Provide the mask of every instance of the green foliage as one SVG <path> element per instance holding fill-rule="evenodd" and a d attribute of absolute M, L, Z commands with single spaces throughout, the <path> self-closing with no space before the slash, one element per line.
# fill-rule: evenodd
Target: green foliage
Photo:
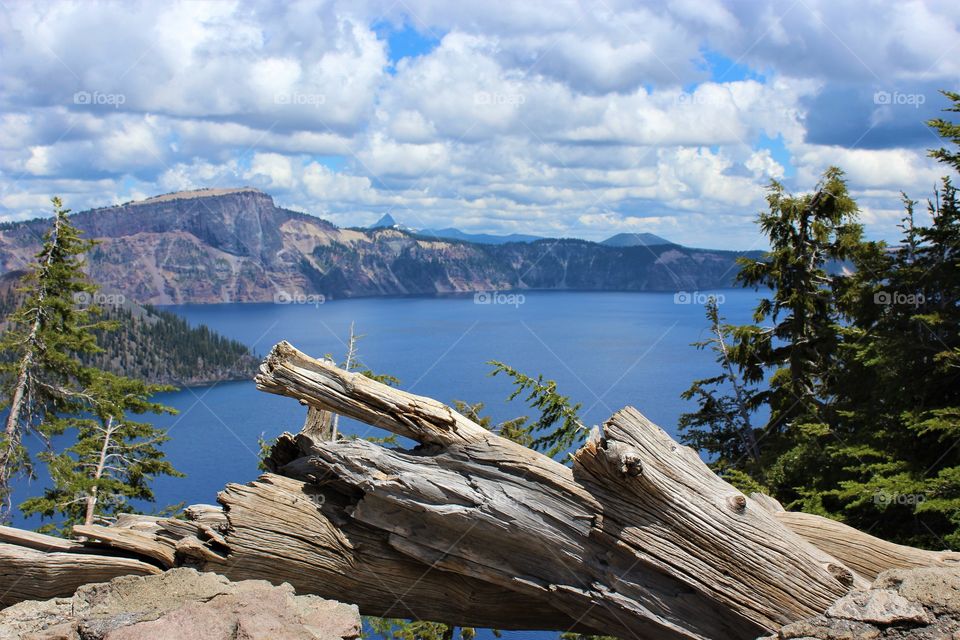
<path fill-rule="evenodd" d="M 117 330 L 96 332 L 96 339 L 102 351 L 83 357 L 84 364 L 115 373 L 129 376 L 160 384 L 193 384 L 232 379 L 249 379 L 256 370 L 259 361 L 246 345 L 218 334 L 205 325 L 192 327 L 180 316 L 148 306 L 144 308 L 118 306 L 105 308 L 104 318 L 116 322 Z"/>
<path fill-rule="evenodd" d="M 149 413 L 176 413 L 173 409 L 150 400 L 151 395 L 174 389 L 98 371 L 86 392 L 90 398 L 89 417 L 61 416 L 54 418 L 65 429 L 71 427 L 77 431 L 76 442 L 61 453 L 49 451 L 41 454 L 49 469 L 52 486 L 46 489 L 43 496 L 28 499 L 19 506 L 26 515 L 39 514 L 43 520 L 59 517 L 57 524 L 46 525 L 49 531 L 57 525 L 61 532 L 68 533 L 72 525 L 106 522 L 118 513 L 133 512 L 130 500 L 153 501 L 154 496 L 149 483 L 158 475 L 182 477 L 165 458 L 160 446 L 169 439 L 164 432 L 147 423 L 134 421 L 128 416 Z"/>
<path fill-rule="evenodd" d="M 534 439 L 526 416 L 522 416 L 493 425 L 490 416 L 481 415 L 485 404 L 481 403 L 470 404 L 460 400 L 454 400 L 454 408 L 467 418 L 487 429 L 492 431 L 505 438 L 529 448 L 533 447 Z"/>
<path fill-rule="evenodd" d="M 960 146 L 960 123 L 952 122 L 939 118 L 927 122 L 928 126 L 936 129 L 940 137 L 947 139 L 954 145 L 954 149 L 941 148 L 929 151 L 931 156 L 952 167 L 956 171 L 960 172 L 960 154 L 957 150 Z M 950 112 L 960 112 L 960 93 L 948 91 L 940 92 L 953 103 L 944 110 Z"/>
<path fill-rule="evenodd" d="M 722 375 L 695 382 L 683 397 L 697 401 L 700 409 L 681 420 L 685 440 L 710 454 L 717 469 L 737 485 L 771 493 L 787 506 L 830 517 L 896 542 L 936 548 L 960 545 L 960 448 L 954 446 L 960 437 L 960 214 L 956 187 L 947 176 L 927 204 L 930 224 L 917 223 L 914 202 L 904 194 L 903 238 L 896 248 L 862 240 L 854 203 L 849 197 L 839 169 L 829 169 L 814 195 L 790 198 L 774 183 L 768 199 L 770 211 L 760 215 L 759 223 L 772 248 L 762 261 L 743 260 L 740 283 L 772 292 L 757 307 L 752 325 L 733 327 L 721 324 L 717 315 L 708 309 L 714 337 L 705 343 L 719 353 Z M 928 123 L 954 144 L 954 150 L 940 149 L 930 153 L 956 170 L 960 125 L 938 120 Z M 747 455 L 743 443 L 751 415 L 761 409 L 770 413 L 766 425 L 755 433 L 760 456 Z M 849 274 L 830 274 L 826 266 L 846 260 L 853 268 Z M 945 93 L 954 103 L 948 111 L 960 111 L 960 94 Z"/>
<path fill-rule="evenodd" d="M 16 305 L 6 320 L 6 331 L 0 339 L 0 388 L 9 412 L 5 432 L 0 445 L 0 495 L 5 503 L 3 517 L 9 517 L 9 480 L 17 474 L 32 470 L 26 450 L 21 444 L 24 433 L 33 431 L 49 442 L 49 436 L 75 431 L 76 442 L 60 453 L 50 448 L 39 455 L 48 467 L 51 483 L 42 496 L 30 498 L 20 506 L 25 513 L 58 520 L 44 528 L 66 530 L 75 523 L 92 523 L 132 509 L 131 500 L 153 501 L 150 483 L 156 475 L 178 475 L 159 448 L 167 436 L 149 424 L 130 419 L 130 415 L 173 412 L 150 399 L 153 394 L 173 389 L 110 373 L 91 364 L 104 354 L 101 344 L 121 323 L 103 316 L 101 308 L 86 303 L 97 300 L 97 286 L 83 274 L 84 254 L 94 246 L 73 227 L 59 198 L 53 198 L 54 217 L 34 266 L 11 301 Z"/>
<path fill-rule="evenodd" d="M 545 381 L 542 375 L 532 378 L 501 362 L 489 361 L 494 368 L 490 375 L 495 376 L 502 373 L 511 378 L 515 388 L 507 400 L 513 400 L 526 392 L 525 400 L 531 408 L 539 410 L 540 414 L 537 420 L 524 428 L 532 440 L 526 445 L 551 457 L 557 457 L 585 440 L 588 430 L 581 421 L 579 415 L 581 404 L 572 404 L 568 396 L 561 395 L 557 390 L 557 383 L 552 380 Z"/>
<path fill-rule="evenodd" d="M 365 617 L 365 622 L 373 633 L 363 637 L 379 637 L 385 640 L 452 640 L 456 637 L 460 640 L 473 640 L 476 634 L 474 629 L 462 626 L 457 634 L 457 627 L 450 626 L 442 623 L 385 618 Z"/>
<path fill-rule="evenodd" d="M 750 460 L 756 464 L 760 459 L 758 439 L 760 435 L 752 425 L 751 416 L 756 407 L 757 390 L 746 386 L 740 377 L 731 353 L 733 349 L 731 342 L 737 328 L 723 322 L 716 299 L 711 297 L 706 304 L 706 314 L 710 324 L 711 338 L 693 344 L 700 350 L 710 348 L 716 355 L 716 360 L 722 370 L 720 375 L 695 381 L 681 396 L 684 400 L 695 400 L 699 406 L 698 411 L 681 415 L 679 422 L 679 431 L 683 442 L 699 450 L 711 451 L 716 457 L 714 465 L 719 472 L 735 468 L 742 460 Z M 741 472 L 741 480 L 746 481 L 747 475 Z"/>
<path fill-rule="evenodd" d="M 27 275 L 19 292 L 21 302 L 6 320 L 7 328 L 0 340 L 0 395 L 3 399 L 2 408 L 8 410 L 5 431 L 0 437 L 0 521 L 8 520 L 10 507 L 10 482 L 14 476 L 33 473 L 30 458 L 22 442 L 27 432 L 33 432 L 45 440 L 63 430 L 64 423 L 49 418 L 60 414 L 77 412 L 85 406 L 83 390 L 90 382 L 92 371 L 82 365 L 80 357 L 98 352 L 94 331 L 109 328 L 110 323 L 97 319 L 97 307 L 80 308 L 75 301 L 78 296 L 91 296 L 97 289 L 83 274 L 83 255 L 94 243 L 83 239 L 79 231 L 70 224 L 67 211 L 59 198 L 53 198 L 54 216 L 50 229 L 45 235 L 34 266 Z"/>

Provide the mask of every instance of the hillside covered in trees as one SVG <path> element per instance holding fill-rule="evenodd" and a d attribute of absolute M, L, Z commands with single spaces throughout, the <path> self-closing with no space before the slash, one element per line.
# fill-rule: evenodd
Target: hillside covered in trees
<path fill-rule="evenodd" d="M 107 301 L 99 304 L 102 319 L 119 324 L 115 330 L 97 332 L 97 342 L 104 351 L 84 356 L 84 363 L 117 374 L 136 378 L 155 384 L 169 384 L 177 386 L 197 386 L 221 381 L 250 379 L 256 372 L 259 359 L 245 344 L 224 337 L 204 325 L 193 327 L 185 320 L 173 313 L 147 305 L 143 306 L 130 302 L 115 294 L 98 294 L 97 302 Z M 15 308 L 17 297 L 16 287 L 22 272 L 5 275 L 0 282 L 0 315 L 6 317 Z"/>

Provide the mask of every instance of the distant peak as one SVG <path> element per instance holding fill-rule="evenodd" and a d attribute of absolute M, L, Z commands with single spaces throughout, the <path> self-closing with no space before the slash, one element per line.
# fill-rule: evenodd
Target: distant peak
<path fill-rule="evenodd" d="M 623 247 L 640 246 L 669 245 L 674 243 L 666 239 L 651 233 L 620 233 L 610 237 L 600 243 L 607 246 Z"/>
<path fill-rule="evenodd" d="M 222 196 L 243 193 L 250 193 L 267 196 L 267 194 L 260 190 L 253 187 L 239 187 L 237 188 L 205 188 L 193 190 L 181 191 L 151 197 L 143 200 L 126 203 L 128 205 L 155 204 L 168 201 Z"/>
<path fill-rule="evenodd" d="M 388 213 L 382 216 L 378 221 L 369 227 L 370 229 L 383 228 L 385 227 L 390 228 L 397 226 L 397 223 L 391 215 Z"/>

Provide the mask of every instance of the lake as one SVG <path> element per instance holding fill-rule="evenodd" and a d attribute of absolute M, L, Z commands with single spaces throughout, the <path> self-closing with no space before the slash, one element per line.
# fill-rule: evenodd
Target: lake
<path fill-rule="evenodd" d="M 495 422 L 531 413 L 520 400 L 505 402 L 512 388 L 505 377 L 490 378 L 488 360 L 500 360 L 524 372 L 556 380 L 560 392 L 583 405 L 582 416 L 587 424 L 599 424 L 624 405 L 632 405 L 673 435 L 680 414 L 694 408 L 679 397 L 693 379 L 717 374 L 712 354 L 689 346 L 708 335 L 702 302 L 706 294 L 679 296 L 667 293 L 524 292 L 512 298 L 507 294 L 475 301 L 474 296 L 378 298 L 335 301 L 320 304 L 308 299 L 284 304 L 187 305 L 166 307 L 194 324 L 202 323 L 265 354 L 279 340 L 287 340 L 310 355 L 344 358 L 351 321 L 363 337 L 358 344 L 360 360 L 376 373 L 388 373 L 400 378 L 400 388 L 451 403 L 456 399 L 483 403 Z M 232 382 L 164 394 L 159 400 L 180 410 L 178 415 L 157 417 L 154 422 L 169 429 L 168 458 L 187 478 L 160 478 L 155 484 L 158 504 L 215 502 L 216 492 L 229 482 L 245 482 L 257 478 L 258 437 L 300 430 L 306 411 L 294 400 L 258 392 L 252 382 Z M 758 295 L 752 291 L 726 290 L 715 293 L 722 297 L 721 312 L 729 322 L 747 323 Z M 344 432 L 372 436 L 375 431 L 361 424 L 341 421 Z M 549 638 L 556 634 L 511 633 L 512 638 Z M 14 500 L 25 498 L 25 488 L 21 486 Z M 38 526 L 19 518 L 18 526 Z"/>

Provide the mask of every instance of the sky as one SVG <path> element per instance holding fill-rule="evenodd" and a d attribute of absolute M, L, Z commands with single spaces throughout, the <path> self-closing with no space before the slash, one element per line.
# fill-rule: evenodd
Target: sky
<path fill-rule="evenodd" d="M 745 249 L 764 246 L 753 222 L 772 178 L 796 192 L 810 191 L 830 164 L 845 170 L 869 238 L 896 240 L 901 191 L 925 200 L 947 169 L 926 156 L 942 143 L 925 123 L 948 104 L 938 89 L 960 90 L 960 1 L 787 0 L 635 2 L 356 0 L 321 2 L 6 2 L 0 4 L 0 221 L 50 215 L 50 196 L 59 195 L 76 211 L 192 188 L 254 186 L 271 194 L 278 205 L 314 214 L 342 226 L 368 226 L 388 211 L 398 222 L 417 229 L 455 227 L 471 232 L 518 233 L 599 240 L 620 232 L 651 232 L 690 246 Z"/>

